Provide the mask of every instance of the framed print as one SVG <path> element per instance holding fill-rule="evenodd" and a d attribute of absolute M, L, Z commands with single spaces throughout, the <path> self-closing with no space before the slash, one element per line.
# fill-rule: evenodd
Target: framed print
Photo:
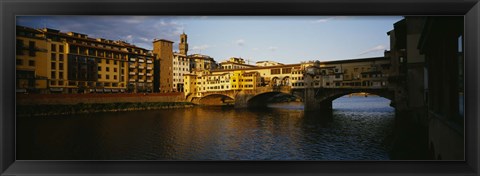
<path fill-rule="evenodd" d="M 478 175 L 478 49 L 478 1 L 357 2 L 299 1 L 196 2 L 187 0 L 175 2 L 153 1 L 82 2 L 78 1 L 54 2 L 2 1 L 1 92 L 2 106 L 0 167 L 3 175 L 57 174 L 72 175 L 78 174 L 187 175 L 240 175 L 251 174 L 286 175 Z"/>

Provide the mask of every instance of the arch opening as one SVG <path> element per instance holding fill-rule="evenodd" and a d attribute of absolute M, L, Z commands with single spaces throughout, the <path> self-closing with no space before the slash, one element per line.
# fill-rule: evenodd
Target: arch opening
<path fill-rule="evenodd" d="M 301 97 L 298 97 L 294 95 L 281 92 L 265 92 L 267 93 L 258 94 L 251 98 L 247 101 L 248 107 L 254 108 L 259 107 L 266 107 L 273 103 L 277 103 L 296 102 L 302 102 Z"/>
<path fill-rule="evenodd" d="M 201 98 L 198 102 L 200 105 L 219 106 L 233 106 L 234 104 L 234 99 L 231 97 L 221 94 L 212 94 Z"/>
<path fill-rule="evenodd" d="M 353 111 L 359 111 L 382 112 L 390 112 L 395 110 L 393 106 L 392 101 L 388 96 L 376 94 L 365 92 L 348 92 L 350 93 L 345 93 L 332 96 L 323 101 L 328 101 L 332 102 L 331 104 L 332 110 Z"/>

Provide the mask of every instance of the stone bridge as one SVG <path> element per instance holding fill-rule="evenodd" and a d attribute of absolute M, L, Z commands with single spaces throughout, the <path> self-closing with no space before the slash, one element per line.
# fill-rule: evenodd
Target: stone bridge
<path fill-rule="evenodd" d="M 258 107 L 264 107 L 271 101 L 272 97 L 281 94 L 285 94 L 294 96 L 301 100 L 304 104 L 304 110 L 309 111 L 319 110 L 324 111 L 329 111 L 332 107 L 332 101 L 342 96 L 353 93 L 366 92 L 364 93 L 374 94 L 394 101 L 394 92 L 386 88 L 374 88 L 368 87 L 362 88 L 358 87 L 346 88 L 301 88 L 293 89 L 289 86 L 275 86 L 273 87 L 267 86 L 265 87 L 257 87 L 257 89 L 236 91 L 235 90 L 212 92 L 204 93 L 201 98 L 191 98 L 187 97 L 188 100 L 196 104 L 207 105 L 233 105 L 237 108 Z"/>
<path fill-rule="evenodd" d="M 321 110 L 322 111 L 331 111 L 332 107 L 332 101 L 338 98 L 349 94 L 356 93 L 364 92 L 365 93 L 377 95 L 390 100 L 394 103 L 394 92 L 387 88 L 308 88 L 301 90 L 297 90 L 304 94 L 303 98 L 304 105 L 304 109 L 307 111 Z"/>
<path fill-rule="evenodd" d="M 207 105 L 227 105 L 229 104 L 234 105 L 239 108 L 248 107 L 248 101 L 253 97 L 257 95 L 268 94 L 276 95 L 282 93 L 287 94 L 291 94 L 291 86 L 276 86 L 272 87 L 266 86 L 268 87 L 258 87 L 254 89 L 250 90 L 231 90 L 225 91 L 207 92 L 203 93 L 201 98 L 194 97 L 187 97 L 187 100 L 196 104 Z"/>

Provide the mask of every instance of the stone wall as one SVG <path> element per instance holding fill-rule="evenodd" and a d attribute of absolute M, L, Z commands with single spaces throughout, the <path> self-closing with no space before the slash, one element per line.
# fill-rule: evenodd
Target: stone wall
<path fill-rule="evenodd" d="M 80 103 L 87 104 L 118 103 L 122 103 L 129 102 L 133 103 L 156 102 L 184 102 L 186 101 L 183 93 L 158 93 L 136 94 L 130 94 L 124 93 L 126 94 L 16 94 L 16 101 L 17 105 L 54 105 L 58 104 L 67 105 L 78 104 Z"/>

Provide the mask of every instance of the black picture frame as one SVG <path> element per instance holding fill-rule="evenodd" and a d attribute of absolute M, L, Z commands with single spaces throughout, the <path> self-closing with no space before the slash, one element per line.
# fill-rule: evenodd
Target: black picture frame
<path fill-rule="evenodd" d="M 233 0 L 229 1 L 215 0 L 198 1 L 192 0 L 173 0 L 151 1 L 119 0 L 113 1 L 89 0 L 85 1 L 75 0 L 41 0 L 37 1 L 25 0 L 0 0 L 1 21 L 0 68 L 1 73 L 0 86 L 1 113 L 0 126 L 0 174 L 5 175 L 117 175 L 121 174 L 142 175 L 297 175 L 450 175 L 462 175 L 469 176 L 480 175 L 479 150 L 478 93 L 479 73 L 479 27 L 480 5 L 477 0 L 319 0 Z M 465 161 L 364 161 L 360 162 L 346 161 L 215 161 L 204 162 L 196 161 L 15 161 L 15 71 L 15 15 L 465 15 L 465 92 L 466 96 L 465 101 L 465 147 L 466 157 Z"/>

